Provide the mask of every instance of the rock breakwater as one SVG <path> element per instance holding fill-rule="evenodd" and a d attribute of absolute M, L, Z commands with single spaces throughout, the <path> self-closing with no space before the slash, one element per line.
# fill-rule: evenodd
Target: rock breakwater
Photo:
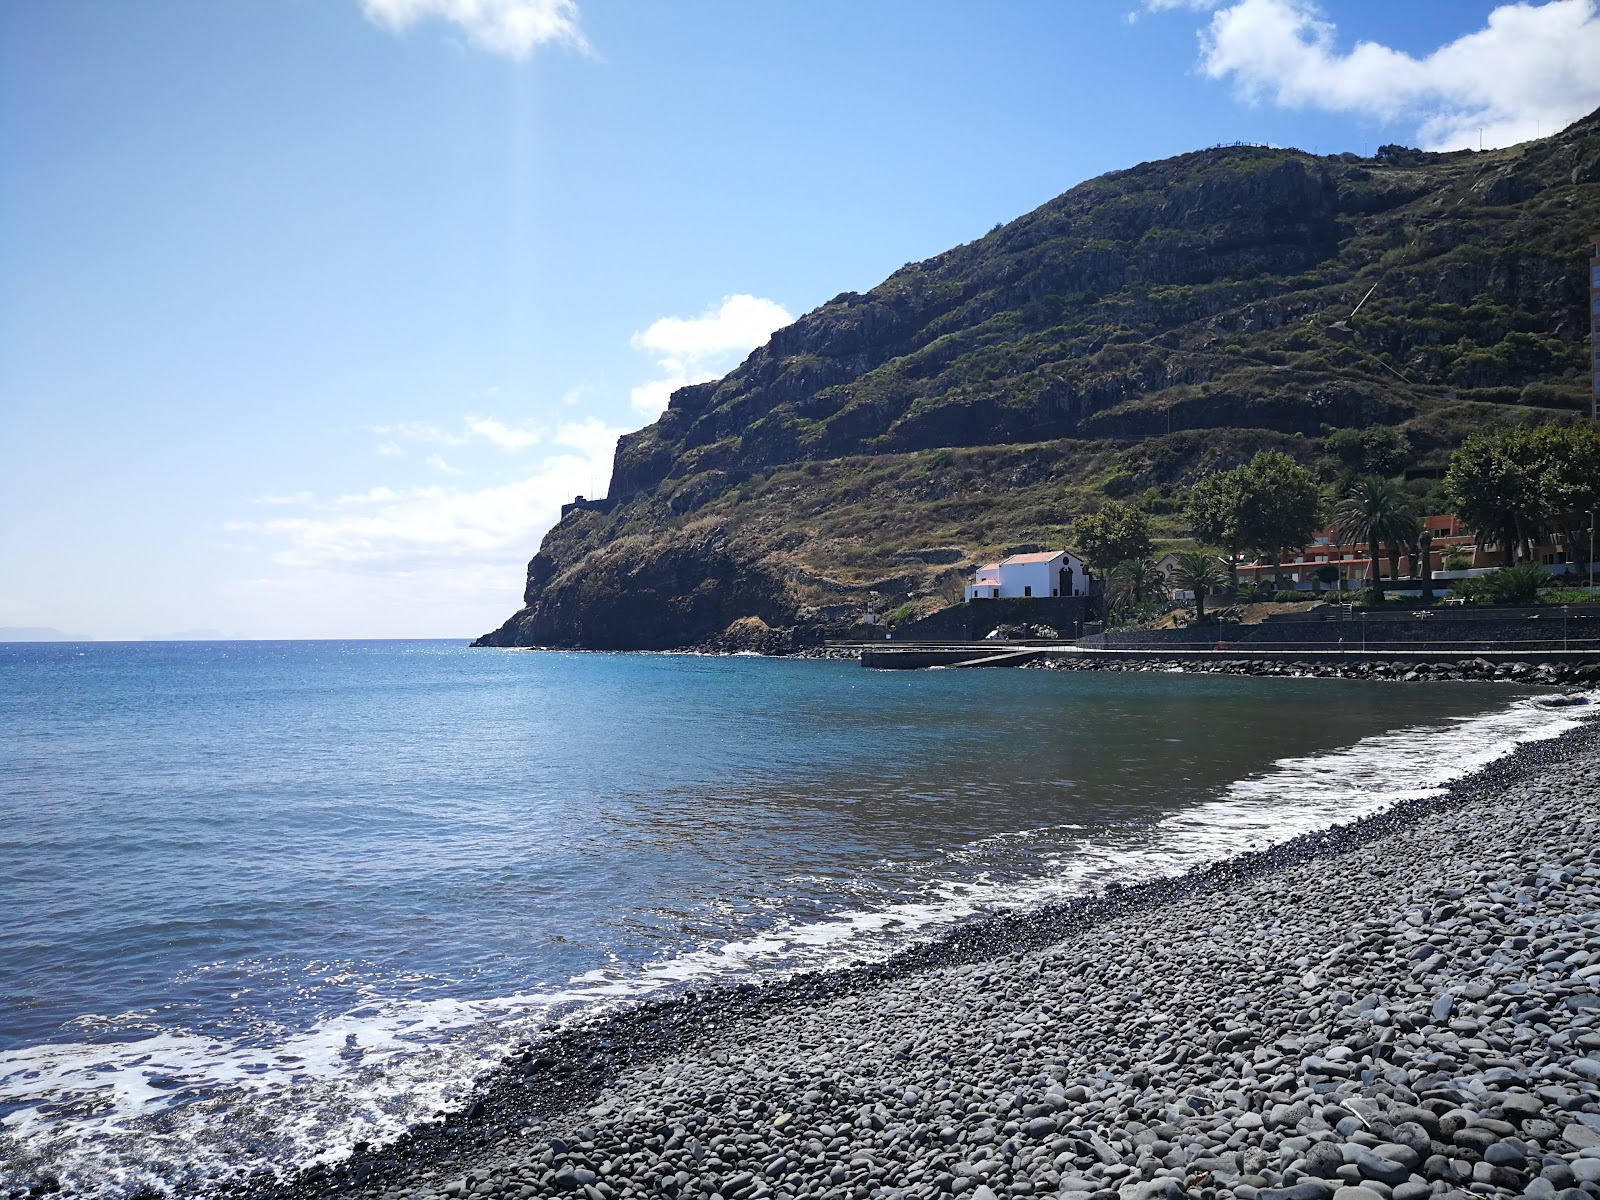
<path fill-rule="evenodd" d="M 1531 745 L 1435 800 L 1173 883 L 1089 902 L 1064 922 L 1061 911 L 989 926 L 981 957 L 965 961 L 958 932 L 928 967 L 857 976 L 848 986 L 772 989 L 783 999 L 763 1004 L 756 988 L 676 1025 L 678 1040 L 620 1070 L 544 1127 L 510 1131 L 398 1185 L 365 1190 L 382 1198 L 519 1197 L 896 1200 L 900 1197 L 1068 1195 L 1081 1200 L 1403 1200 L 1481 1195 L 1588 1200 L 1600 1191 L 1600 732 L 1592 723 L 1557 741 Z"/>
<path fill-rule="evenodd" d="M 1254 676 L 1325 677 L 1412 682 L 1460 680 L 1503 681 L 1540 685 L 1592 685 L 1600 683 L 1600 663 L 1576 662 L 1500 662 L 1479 658 L 1456 661 L 1426 661 L 1411 659 L 1337 661 L 1326 659 L 1198 659 L 1193 657 L 1143 658 L 1090 655 L 1074 656 L 1052 655 L 1023 664 L 1021 669 L 1129 672 L 1170 672 L 1174 670 Z"/>

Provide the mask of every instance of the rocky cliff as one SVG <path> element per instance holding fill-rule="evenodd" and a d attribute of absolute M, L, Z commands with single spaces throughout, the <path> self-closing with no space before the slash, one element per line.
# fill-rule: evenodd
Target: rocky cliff
<path fill-rule="evenodd" d="M 844 293 L 780 331 L 724 379 L 679 389 L 659 421 L 618 441 L 607 512 L 575 510 L 551 531 L 530 565 L 524 607 L 479 644 L 662 648 L 700 643 L 728 629 L 762 629 L 763 649 L 815 638 L 864 612 L 931 604 L 977 562 L 1014 548 L 1061 544 L 1069 521 L 1107 496 L 1138 496 L 1173 536 L 1183 486 L 1271 444 L 1313 464 L 1331 430 L 1385 423 L 1406 430 L 1423 476 L 1470 430 L 1498 420 L 1540 420 L 1588 410 L 1588 236 L 1600 230 L 1600 112 L 1555 136 L 1501 151 L 1433 154 L 1386 146 L 1372 159 L 1252 146 L 1217 147 L 1092 179 L 977 241 L 901 269 L 867 294 Z"/>

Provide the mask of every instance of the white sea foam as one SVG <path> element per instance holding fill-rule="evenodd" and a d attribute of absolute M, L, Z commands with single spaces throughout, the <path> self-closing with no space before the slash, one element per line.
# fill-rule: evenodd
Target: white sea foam
<path fill-rule="evenodd" d="M 504 1052 L 533 1038 L 550 1019 L 585 1020 L 614 1007 L 679 990 L 875 960 L 978 912 L 1024 908 L 1101 888 L 1171 875 L 1427 796 L 1525 742 L 1556 737 L 1577 725 L 1581 711 L 1521 700 L 1493 713 L 1387 732 L 1335 751 L 1287 760 L 1151 825 L 1095 835 L 1070 825 L 984 839 L 948 856 L 941 868 L 910 868 L 912 899 L 787 924 L 636 967 L 617 964 L 580 975 L 561 987 L 484 1000 L 388 1000 L 378 997 L 305 1030 L 256 1031 L 248 1042 L 232 1042 L 178 1029 L 125 1043 L 53 1043 L 0 1053 L 0 1102 L 13 1110 L 0 1125 L 0 1159 L 23 1171 L 43 1160 L 77 1194 L 113 1197 L 150 1184 L 179 1183 L 187 1194 L 241 1167 L 285 1166 L 341 1157 L 358 1141 L 379 1142 L 455 1103 Z M 1039 848 L 1046 869 L 1021 882 L 982 871 L 996 848 L 1008 842 Z"/>

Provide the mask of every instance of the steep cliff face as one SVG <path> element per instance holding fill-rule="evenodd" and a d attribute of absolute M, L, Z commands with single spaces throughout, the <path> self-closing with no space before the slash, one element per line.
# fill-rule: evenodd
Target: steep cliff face
<path fill-rule="evenodd" d="M 1437 155 L 1386 147 L 1375 160 L 1255 147 L 1216 148 L 1093 179 L 977 241 L 900 270 L 867 294 L 844 293 L 780 331 L 723 380 L 681 388 L 657 423 L 619 440 L 610 493 L 620 501 L 610 514 L 574 513 L 552 531 L 530 567 L 526 606 L 484 643 L 659 647 L 702 642 L 742 616 L 812 635 L 856 613 L 938 593 L 978 559 L 1021 545 L 1060 544 L 1066 523 L 1108 494 L 1141 494 L 1158 517 L 1170 514 L 1181 486 L 1270 442 L 1309 462 L 1330 429 L 1385 423 L 1405 427 L 1425 464 L 1438 462 L 1464 433 L 1494 419 L 1533 419 L 1587 408 L 1587 237 L 1600 229 L 1600 113 L 1551 138 L 1502 151 Z"/>

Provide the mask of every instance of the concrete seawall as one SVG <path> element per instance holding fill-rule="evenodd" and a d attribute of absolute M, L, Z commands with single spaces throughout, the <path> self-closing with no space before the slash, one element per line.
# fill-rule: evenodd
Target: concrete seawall
<path fill-rule="evenodd" d="M 1523 649 L 1481 650 L 1318 648 L 1288 649 L 1242 645 L 1223 649 L 1177 646 L 1165 648 L 1100 648 L 1079 646 L 1002 644 L 988 648 L 930 645 L 864 649 L 860 664 L 874 669 L 911 669 L 937 667 L 1021 666 L 1031 661 L 1091 666 L 1118 662 L 1163 663 L 1198 666 L 1241 662 L 1270 663 L 1301 663 L 1323 665 L 1461 663 L 1483 661 L 1493 664 L 1557 664 L 1573 667 L 1600 667 L 1600 649 Z"/>

